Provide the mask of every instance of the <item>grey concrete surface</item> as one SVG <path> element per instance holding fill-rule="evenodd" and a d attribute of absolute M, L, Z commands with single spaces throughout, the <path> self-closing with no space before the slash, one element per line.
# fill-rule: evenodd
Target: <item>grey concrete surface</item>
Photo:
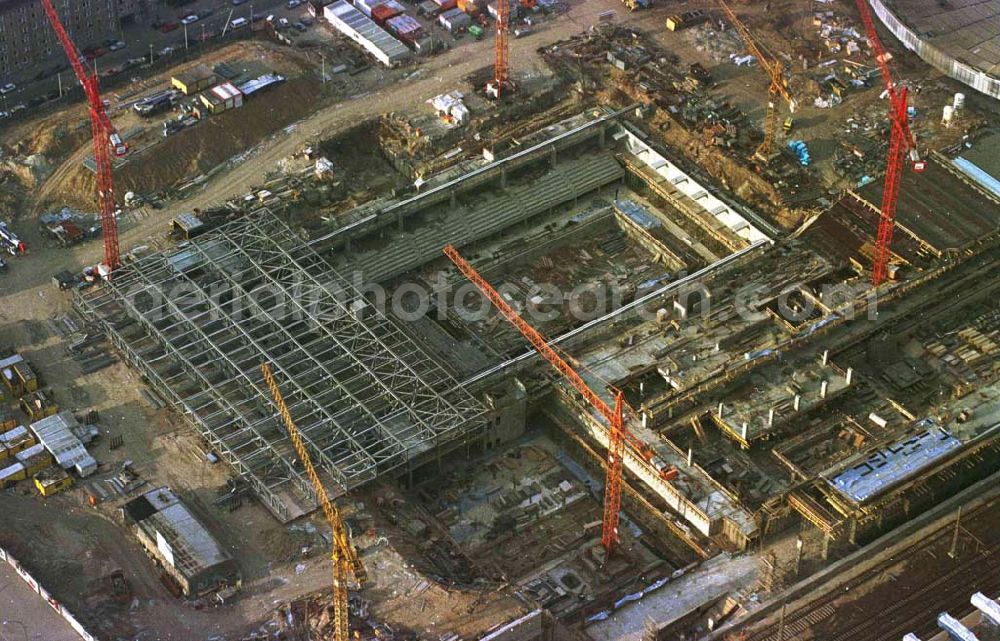
<path fill-rule="evenodd" d="M 6 562 L 0 561 L 0 641 L 80 641 L 81 638 L 60 615 L 55 612 L 39 595 L 33 592 L 23 580 Z"/>

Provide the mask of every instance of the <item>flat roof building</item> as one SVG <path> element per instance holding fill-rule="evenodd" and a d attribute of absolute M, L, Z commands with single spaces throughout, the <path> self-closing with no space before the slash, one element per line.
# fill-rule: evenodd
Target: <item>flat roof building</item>
<path fill-rule="evenodd" d="M 198 65 L 184 72 L 179 73 L 171 78 L 171 85 L 178 89 L 186 95 L 191 96 L 211 86 L 216 81 L 216 76 L 214 72 L 204 65 Z"/>
<path fill-rule="evenodd" d="M 184 596 L 195 597 L 226 586 L 239 584 L 241 576 L 237 562 L 194 515 L 168 487 L 159 487 L 123 505 L 126 521 L 134 525 L 137 537 L 146 550 L 175 582 Z"/>
<path fill-rule="evenodd" d="M 385 65 L 391 67 L 412 55 L 409 48 L 381 28 L 372 20 L 344 0 L 338 0 L 324 8 L 324 15 L 327 21 L 336 29 L 358 43 L 373 56 Z"/>
<path fill-rule="evenodd" d="M 908 48 L 941 72 L 993 98 L 1000 98 L 1000 1 L 952 0 L 948 2 L 927 2 L 923 0 L 895 0 L 891 3 L 880 0 L 869 0 L 875 13 L 886 27 Z"/>
<path fill-rule="evenodd" d="M 30 430 L 55 459 L 58 465 L 66 470 L 74 470 L 79 476 L 84 477 L 94 473 L 97 469 L 97 462 L 88 452 L 78 434 L 84 431 L 70 410 L 65 410 L 56 414 L 44 418 L 30 425 Z"/>

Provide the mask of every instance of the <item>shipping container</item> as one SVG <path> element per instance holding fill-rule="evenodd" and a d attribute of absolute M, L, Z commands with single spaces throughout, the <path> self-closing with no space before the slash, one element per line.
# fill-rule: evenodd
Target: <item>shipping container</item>
<path fill-rule="evenodd" d="M 432 0 L 438 5 L 440 12 L 446 12 L 457 8 L 457 0 Z"/>
<path fill-rule="evenodd" d="M 393 6 L 393 3 L 387 2 L 373 8 L 371 17 L 373 21 L 381 27 L 385 27 L 387 21 L 403 13 L 402 7 L 395 3 L 398 6 Z"/>
<path fill-rule="evenodd" d="M 25 468 L 21 462 L 14 462 L 4 467 L 0 468 L 0 490 L 12 485 L 18 481 L 26 478 Z"/>
<path fill-rule="evenodd" d="M 35 485 L 40 494 L 44 497 L 48 497 L 72 486 L 73 480 L 63 469 L 57 466 L 49 466 L 36 474 L 34 478 Z"/>
<path fill-rule="evenodd" d="M 440 10 L 440 6 L 432 0 L 425 0 L 419 4 L 417 10 L 418 15 L 428 18 L 436 16 Z"/>
<path fill-rule="evenodd" d="M 440 24 L 451 32 L 455 32 L 467 27 L 471 24 L 471 19 L 467 14 L 456 8 L 443 12 L 439 18 Z"/>
<path fill-rule="evenodd" d="M 218 114 L 230 109 L 241 107 L 243 103 L 243 95 L 241 91 L 235 87 L 232 83 L 227 82 L 216 86 L 200 95 L 200 99 L 211 114 Z"/>
<path fill-rule="evenodd" d="M 413 43 L 423 37 L 423 27 L 416 19 L 411 16 L 405 14 L 392 18 L 386 22 L 390 31 L 402 40 Z"/>

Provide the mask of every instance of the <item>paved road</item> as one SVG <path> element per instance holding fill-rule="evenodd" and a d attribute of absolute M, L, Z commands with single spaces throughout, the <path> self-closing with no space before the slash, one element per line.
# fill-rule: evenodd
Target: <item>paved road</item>
<path fill-rule="evenodd" d="M 0 561 L 0 641 L 80 641 L 80 636 L 37 594 L 33 592 L 6 562 Z"/>

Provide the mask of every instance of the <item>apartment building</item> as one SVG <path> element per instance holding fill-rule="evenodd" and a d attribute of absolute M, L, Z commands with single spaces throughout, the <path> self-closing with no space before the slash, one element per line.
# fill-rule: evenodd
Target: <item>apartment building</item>
<path fill-rule="evenodd" d="M 6 78 L 12 73 L 45 62 L 55 54 L 62 52 L 39 0 L 0 0 L 0 81 Z M 150 2 L 146 0 L 52 0 L 62 21 L 70 35 L 80 48 L 97 45 L 120 34 L 121 26 L 134 22 Z"/>

